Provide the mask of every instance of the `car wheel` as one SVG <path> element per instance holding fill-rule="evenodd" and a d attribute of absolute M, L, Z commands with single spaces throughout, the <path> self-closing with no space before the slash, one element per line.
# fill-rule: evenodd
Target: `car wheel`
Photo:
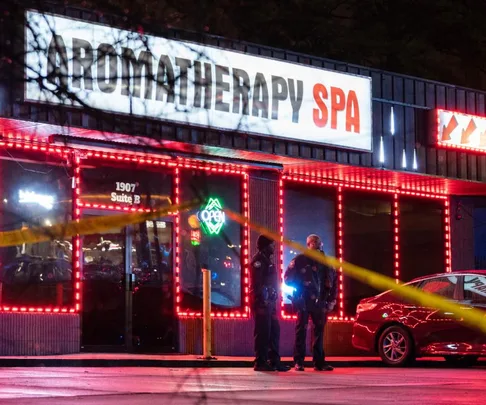
<path fill-rule="evenodd" d="M 380 336 L 378 346 L 378 352 L 384 363 L 393 366 L 403 366 L 408 364 L 414 360 L 415 354 L 412 340 L 407 330 L 399 326 L 391 326 L 384 330 Z"/>
<path fill-rule="evenodd" d="M 445 359 L 448 364 L 455 367 L 470 367 L 476 364 L 477 360 L 478 360 L 479 356 L 470 355 L 460 356 L 456 356 L 450 355 L 448 356 L 444 356 Z"/>

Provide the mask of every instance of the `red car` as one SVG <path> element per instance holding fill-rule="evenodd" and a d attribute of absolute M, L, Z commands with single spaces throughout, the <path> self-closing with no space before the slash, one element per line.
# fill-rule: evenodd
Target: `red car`
<path fill-rule="evenodd" d="M 454 318 L 453 313 L 441 311 L 431 307 L 418 306 L 407 301 L 388 291 L 372 297 L 361 300 L 357 308 L 357 314 L 353 329 L 352 343 L 354 347 L 370 352 L 377 352 L 386 364 L 394 366 L 403 366 L 422 356 L 442 356 L 451 364 L 459 366 L 470 366 L 476 363 L 479 356 L 486 356 L 486 335 L 477 329 L 469 328 L 460 320 Z M 459 304 L 464 308 L 478 308 L 486 311 L 486 270 L 471 270 L 431 275 L 415 279 L 407 284 L 423 291 L 439 295 Z"/>

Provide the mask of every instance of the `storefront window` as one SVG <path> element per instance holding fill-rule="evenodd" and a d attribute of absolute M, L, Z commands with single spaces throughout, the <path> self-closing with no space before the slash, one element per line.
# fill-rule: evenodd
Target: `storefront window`
<path fill-rule="evenodd" d="M 71 168 L 61 161 L 41 161 L 47 157 L 15 152 L 0 156 L 0 176 L 2 180 L 1 189 L 2 194 L 0 216 L 0 231 L 8 231 L 26 229 L 38 226 L 51 226 L 58 223 L 65 223 L 71 219 L 72 205 L 72 185 Z M 25 243 L 0 249 L 0 304 L 7 305 L 51 307 L 69 306 L 73 304 L 72 273 L 72 240 L 68 238 L 55 238 L 51 241 L 38 243 Z M 42 162 L 34 162 L 37 158 Z"/>
<path fill-rule="evenodd" d="M 81 198 L 84 203 L 96 205 L 116 205 L 133 208 L 147 207 L 152 208 L 159 208 L 172 203 L 173 176 L 171 170 L 138 165 L 134 163 L 126 162 L 121 163 L 113 162 L 108 167 L 106 161 L 97 161 L 83 162 L 81 173 Z"/>
<path fill-rule="evenodd" d="M 285 237 L 306 246 L 306 239 L 309 234 L 315 234 L 319 235 L 323 243 L 323 249 L 325 253 L 331 256 L 335 256 L 335 212 L 336 188 L 317 187 L 293 182 L 287 182 L 284 186 L 284 229 Z M 292 288 L 282 284 L 283 304 L 286 313 L 292 313 L 292 306 L 289 297 L 292 293 Z M 300 253 L 284 245 L 284 255 L 283 260 L 284 269 L 286 270 L 291 260 Z"/>
<path fill-rule="evenodd" d="M 393 223 L 392 212 L 392 195 L 367 193 L 355 191 L 344 191 L 343 198 L 344 217 L 343 222 L 343 238 L 344 260 L 353 264 L 390 277 L 394 277 Z M 347 316 L 355 314 L 357 305 L 361 299 L 375 295 L 379 292 L 366 284 L 344 275 L 344 311 Z"/>
<path fill-rule="evenodd" d="M 444 204 L 442 201 L 409 197 L 401 197 L 399 201 L 400 223 L 400 277 L 402 281 L 408 281 L 417 277 L 429 274 L 440 273 L 445 271 L 445 247 L 443 217 L 443 212 Z"/>
<path fill-rule="evenodd" d="M 243 303 L 242 294 L 241 261 L 242 229 L 239 224 L 226 218 L 221 209 L 227 208 L 240 214 L 242 206 L 241 186 L 242 178 L 238 176 L 232 176 L 184 170 L 181 173 L 181 202 L 190 201 L 198 197 L 206 197 L 205 203 L 198 207 L 181 213 L 180 232 L 180 252 L 181 266 L 180 270 L 181 284 L 181 310 L 202 310 L 202 274 L 201 269 L 205 267 L 211 271 L 211 303 L 214 310 L 240 309 Z"/>

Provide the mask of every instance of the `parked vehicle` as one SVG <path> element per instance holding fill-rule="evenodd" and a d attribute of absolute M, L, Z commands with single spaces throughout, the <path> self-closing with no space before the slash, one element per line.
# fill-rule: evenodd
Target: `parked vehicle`
<path fill-rule="evenodd" d="M 370 352 L 378 353 L 385 363 L 392 366 L 405 366 L 418 357 L 429 356 L 443 356 L 450 364 L 460 366 L 473 366 L 480 356 L 486 356 L 486 335 L 476 328 L 466 326 L 462 320 L 455 318 L 453 313 L 441 311 L 431 307 L 421 306 L 408 302 L 391 291 L 387 291 L 378 295 L 361 300 L 357 307 L 357 313 L 353 328 L 352 343 L 354 347 Z M 485 323 L 486 321 L 486 270 L 472 270 L 430 275 L 412 280 L 407 285 L 429 293 L 436 294 L 461 305 L 462 308 L 477 308 L 485 311 Z"/>

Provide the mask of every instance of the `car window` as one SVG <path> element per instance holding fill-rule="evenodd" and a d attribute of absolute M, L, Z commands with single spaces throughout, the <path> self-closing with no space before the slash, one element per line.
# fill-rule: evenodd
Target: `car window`
<path fill-rule="evenodd" d="M 472 302 L 477 303 L 486 304 L 486 276 L 474 275 L 466 275 L 464 278 L 464 299 Z"/>
<path fill-rule="evenodd" d="M 396 303 L 400 303 L 407 304 L 411 301 L 403 297 L 401 292 L 400 291 L 396 292 L 392 291 L 388 291 L 382 294 L 384 296 L 390 295 L 386 298 L 392 298 L 392 302 Z M 422 281 L 420 280 L 421 281 L 409 282 L 405 284 L 407 287 L 418 288 Z"/>
<path fill-rule="evenodd" d="M 425 292 L 431 293 L 450 299 L 454 299 L 454 292 L 457 284 L 458 278 L 457 276 L 449 276 L 447 277 L 438 277 L 431 279 L 423 281 L 419 288 Z"/>

